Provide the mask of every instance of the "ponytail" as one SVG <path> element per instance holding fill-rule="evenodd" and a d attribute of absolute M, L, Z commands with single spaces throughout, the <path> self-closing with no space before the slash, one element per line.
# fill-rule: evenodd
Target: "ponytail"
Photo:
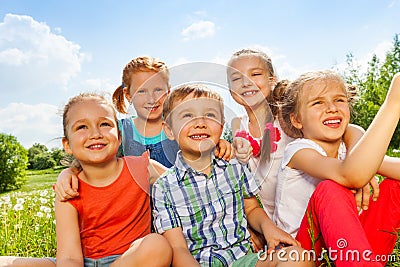
<path fill-rule="evenodd" d="M 275 86 L 273 90 L 269 95 L 267 99 L 270 107 L 272 116 L 268 117 L 265 123 L 266 127 L 265 127 L 262 139 L 261 145 L 260 163 L 258 168 L 265 168 L 267 164 L 271 159 L 271 153 L 275 151 L 276 147 L 274 148 L 271 146 L 275 145 L 271 143 L 271 137 L 276 138 L 279 133 L 275 132 L 275 127 L 273 127 L 274 119 L 277 118 L 281 121 L 280 106 L 284 97 L 284 93 L 289 83 L 289 80 L 280 80 Z M 271 125 L 270 128 L 266 126 Z M 278 138 L 280 139 L 280 135 Z"/>
<path fill-rule="evenodd" d="M 118 112 L 125 114 L 127 114 L 126 103 L 125 105 L 124 88 L 122 83 L 114 92 L 112 96 L 112 100 L 115 107 Z"/>

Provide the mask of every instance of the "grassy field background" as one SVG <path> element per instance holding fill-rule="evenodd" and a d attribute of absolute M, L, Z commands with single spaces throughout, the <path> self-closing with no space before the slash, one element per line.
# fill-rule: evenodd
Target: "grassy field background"
<path fill-rule="evenodd" d="M 56 247 L 54 210 L 54 193 L 51 188 L 57 177 L 61 169 L 50 169 L 39 171 L 29 171 L 27 183 L 19 190 L 11 192 L 0 194 L 0 255 L 7 255 L 37 257 L 55 257 Z M 400 243 L 398 241 L 390 261 L 386 266 L 396 267 L 400 267 Z"/>

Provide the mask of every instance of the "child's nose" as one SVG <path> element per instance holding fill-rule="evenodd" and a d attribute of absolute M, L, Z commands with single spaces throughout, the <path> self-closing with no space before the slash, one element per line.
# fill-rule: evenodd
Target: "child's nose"
<path fill-rule="evenodd" d="M 243 86 L 251 86 L 253 84 L 252 80 L 245 76 L 243 76 L 242 83 Z"/>
<path fill-rule="evenodd" d="M 205 118 L 202 116 L 198 117 L 196 117 L 195 120 L 195 127 L 198 128 L 205 128 L 207 126 Z"/>
<path fill-rule="evenodd" d="M 330 111 L 336 111 L 337 109 L 337 107 L 336 102 L 332 101 L 328 101 L 330 102 L 327 102 L 327 110 Z"/>
<path fill-rule="evenodd" d="M 101 138 L 102 136 L 102 134 L 99 128 L 97 127 L 93 127 L 91 131 L 91 135 L 90 137 L 94 139 Z"/>

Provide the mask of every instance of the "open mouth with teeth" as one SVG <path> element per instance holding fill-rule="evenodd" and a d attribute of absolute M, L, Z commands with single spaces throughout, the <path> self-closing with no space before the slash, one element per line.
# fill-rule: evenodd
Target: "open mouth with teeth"
<path fill-rule="evenodd" d="M 333 128 L 338 128 L 340 125 L 342 120 L 340 119 L 329 119 L 324 121 L 323 120 L 323 124 L 326 126 Z"/>
<path fill-rule="evenodd" d="M 252 96 L 258 93 L 260 91 L 256 90 L 250 90 L 252 91 L 247 91 L 242 93 L 241 96 L 245 97 L 250 96 Z"/>
<path fill-rule="evenodd" d="M 153 112 L 157 110 L 159 107 L 160 106 L 154 106 L 152 107 L 146 107 L 145 109 L 149 111 L 149 112 Z"/>
<path fill-rule="evenodd" d="M 100 150 L 102 149 L 107 145 L 103 144 L 94 144 L 87 147 L 87 148 L 91 150 Z"/>
<path fill-rule="evenodd" d="M 210 135 L 206 134 L 197 134 L 195 135 L 190 135 L 189 137 L 193 140 L 202 140 L 206 139 L 210 137 Z"/>

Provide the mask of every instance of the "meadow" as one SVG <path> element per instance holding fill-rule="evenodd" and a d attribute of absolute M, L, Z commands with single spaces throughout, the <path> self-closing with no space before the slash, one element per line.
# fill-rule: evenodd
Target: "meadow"
<path fill-rule="evenodd" d="M 56 253 L 56 242 L 54 208 L 53 204 L 55 195 L 51 187 L 58 175 L 59 169 L 50 169 L 41 171 L 32 171 L 28 172 L 28 181 L 20 190 L 2 194 L 0 194 L 0 255 L 8 255 L 32 257 L 55 257 Z M 391 261 L 385 266 L 396 267 L 400 267 L 400 242 L 398 241 L 394 251 L 390 257 Z M 333 264 L 329 264 L 325 266 L 333 266 Z"/>

